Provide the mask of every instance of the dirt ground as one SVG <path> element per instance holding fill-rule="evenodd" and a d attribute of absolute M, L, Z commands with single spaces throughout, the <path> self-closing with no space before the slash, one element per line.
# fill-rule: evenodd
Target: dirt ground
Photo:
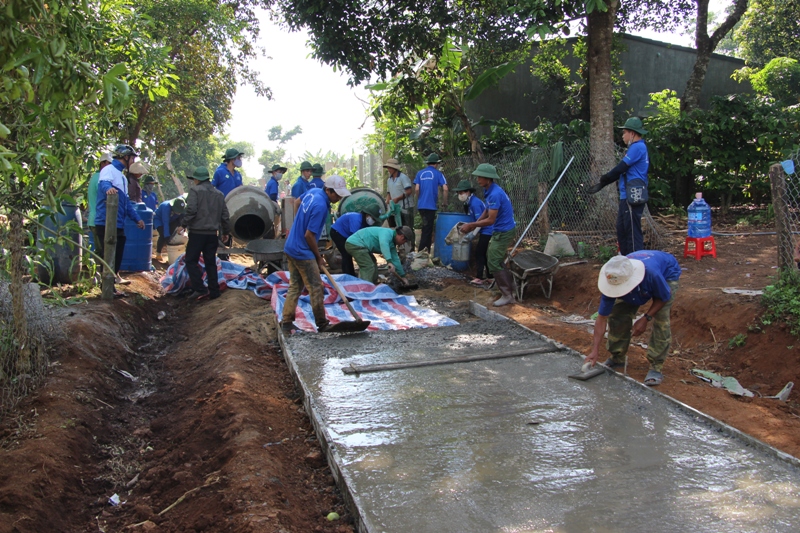
<path fill-rule="evenodd" d="M 248 291 L 228 290 L 217 300 L 200 303 L 160 295 L 156 275 L 132 274 L 127 298 L 108 303 L 95 299 L 63 310 L 62 323 L 69 340 L 59 347 L 45 384 L 0 425 L 0 532 L 139 532 L 353 532 L 352 519 L 344 506 L 276 342 L 275 321 L 268 303 Z M 665 381 L 658 389 L 792 455 L 800 458 L 800 392 L 784 403 L 773 399 L 735 397 L 698 380 L 688 372 L 693 366 L 736 377 L 742 385 L 764 396 L 776 394 L 787 382 L 800 379 L 800 342 L 779 325 L 754 328 L 762 311 L 758 297 L 722 293 L 722 288 L 763 289 L 777 273 L 774 236 L 717 237 L 718 259 L 682 258 L 682 237 L 676 235 L 668 249 L 678 257 L 684 270 L 673 314 L 673 351 L 665 367 Z M 537 286 L 528 288 L 523 302 L 499 309 L 502 313 L 577 350 L 587 352 L 591 341 L 590 326 L 564 323 L 561 318 L 573 314 L 588 319 L 598 308 L 596 281 L 600 263 L 593 262 L 563 267 L 556 274 L 551 300 L 545 299 Z M 457 317 L 472 299 L 489 306 L 498 292 L 475 289 L 462 280 L 445 279 L 443 290 L 421 289 L 413 292 L 420 302 Z M 642 347 L 630 349 L 629 375 L 641 381 L 647 369 Z M 728 341 L 739 334 L 747 335 L 744 346 L 729 348 Z M 124 504 L 111 506 L 108 499 L 116 493 Z M 340 514 L 338 521 L 326 519 L 331 511 Z"/>

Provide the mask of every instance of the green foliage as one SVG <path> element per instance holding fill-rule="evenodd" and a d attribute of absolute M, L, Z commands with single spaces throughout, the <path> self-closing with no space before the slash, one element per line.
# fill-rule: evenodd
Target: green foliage
<path fill-rule="evenodd" d="M 774 98 L 778 104 L 787 106 L 800 103 L 800 64 L 796 59 L 782 57 L 772 59 L 764 68 L 751 75 L 749 79 L 754 89 L 759 94 Z"/>
<path fill-rule="evenodd" d="M 617 255 L 618 251 L 615 246 L 599 245 L 596 257 L 600 262 L 605 263 L 613 257 Z"/>
<path fill-rule="evenodd" d="M 780 321 L 786 324 L 790 329 L 791 335 L 800 336 L 800 278 L 797 271 L 783 272 L 777 283 L 765 287 L 761 302 L 765 310 L 761 320 L 762 324 L 767 325 Z"/>
<path fill-rule="evenodd" d="M 511 151 L 517 151 L 527 149 L 534 144 L 533 136 L 531 132 L 523 130 L 519 124 L 503 118 L 493 122 L 490 126 L 490 134 L 481 138 L 481 142 L 485 154 L 496 154 Z"/>
<path fill-rule="evenodd" d="M 289 167 L 286 157 L 286 151 L 283 145 L 297 135 L 302 134 L 302 128 L 298 125 L 284 133 L 282 125 L 274 125 L 268 132 L 268 139 L 271 141 L 277 141 L 277 148 L 273 150 L 264 149 L 258 159 L 259 164 L 263 165 L 262 178 L 269 179 L 273 164 L 280 164 Z"/>
<path fill-rule="evenodd" d="M 731 338 L 728 342 L 728 348 L 733 349 L 736 347 L 744 347 L 746 344 L 747 334 L 740 333 Z"/>
<path fill-rule="evenodd" d="M 780 57 L 786 57 L 800 60 L 800 26 L 797 21 L 797 17 L 800 12 L 800 0 L 750 0 L 748 9 L 742 18 L 741 26 L 734 32 L 734 40 L 739 44 L 740 57 L 746 60 L 749 66 L 760 68 L 765 66 L 770 60 Z"/>
<path fill-rule="evenodd" d="M 657 110 L 664 110 L 664 114 L 657 114 L 644 121 L 648 130 L 647 141 L 651 164 L 650 171 L 651 180 L 662 180 L 675 190 L 683 179 L 688 181 L 690 191 L 703 191 L 706 198 L 716 198 L 725 210 L 735 201 L 763 202 L 768 198 L 769 190 L 768 174 L 769 166 L 800 147 L 800 109 L 782 107 L 770 99 L 747 95 L 737 95 L 713 98 L 709 109 L 675 114 L 676 97 L 674 93 L 661 93 L 652 101 Z"/>

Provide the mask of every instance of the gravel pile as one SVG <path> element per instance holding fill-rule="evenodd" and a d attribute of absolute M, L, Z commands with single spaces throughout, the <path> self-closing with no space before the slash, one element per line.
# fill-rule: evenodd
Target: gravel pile
<path fill-rule="evenodd" d="M 431 288 L 439 290 L 446 287 L 442 280 L 447 279 L 467 279 L 463 274 L 456 272 L 445 267 L 437 266 L 432 267 L 428 267 L 415 271 L 409 271 L 414 281 L 418 283 L 421 288 Z"/>

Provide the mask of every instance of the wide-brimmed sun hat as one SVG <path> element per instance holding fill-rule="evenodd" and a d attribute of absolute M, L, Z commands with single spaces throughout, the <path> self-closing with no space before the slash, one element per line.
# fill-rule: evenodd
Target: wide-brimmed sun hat
<path fill-rule="evenodd" d="M 631 259 L 625 256 L 618 255 L 610 259 L 601 269 L 598 279 L 598 288 L 603 295 L 613 298 L 619 298 L 628 294 L 638 286 L 644 278 L 645 274 L 645 267 L 642 261 L 635 259 Z"/>
<path fill-rule="evenodd" d="M 455 192 L 462 192 L 467 191 L 474 192 L 476 189 L 472 185 L 469 180 L 461 180 L 458 184 L 454 189 Z"/>
<path fill-rule="evenodd" d="M 402 226 L 396 230 L 398 234 L 402 234 L 405 238 L 406 242 L 413 243 L 414 241 L 414 231 L 410 227 L 406 226 Z"/>
<path fill-rule="evenodd" d="M 157 181 L 154 176 L 147 174 L 149 175 L 145 175 L 142 179 L 142 183 L 146 185 L 147 184 L 153 184 L 157 183 Z"/>
<path fill-rule="evenodd" d="M 313 172 L 313 167 L 311 163 L 307 161 L 303 161 L 301 164 L 299 169 L 301 172 L 307 170 L 312 170 Z"/>
<path fill-rule="evenodd" d="M 185 210 L 186 203 L 184 199 L 180 197 L 176 197 L 178 198 L 173 199 L 171 203 L 171 211 L 177 214 L 184 214 Z"/>
<path fill-rule="evenodd" d="M 637 117 L 631 117 L 626 120 L 624 125 L 617 129 L 625 129 L 633 131 L 640 135 L 644 135 L 648 132 L 644 127 L 641 119 Z"/>
<path fill-rule="evenodd" d="M 393 158 L 390 158 L 384 163 L 383 168 L 391 168 L 399 171 L 403 171 L 398 160 Z"/>
<path fill-rule="evenodd" d="M 223 161 L 226 161 L 235 159 L 239 156 L 245 156 L 244 152 L 240 152 L 238 149 L 234 148 L 231 148 L 227 149 L 223 157 Z"/>
<path fill-rule="evenodd" d="M 200 181 L 205 181 L 211 178 L 210 177 L 207 167 L 199 166 L 195 168 L 195 169 L 192 175 L 186 177 Z"/>
<path fill-rule="evenodd" d="M 427 157 L 426 162 L 429 164 L 433 164 L 440 163 L 441 161 L 439 155 L 435 153 L 432 153 Z"/>
<path fill-rule="evenodd" d="M 336 192 L 337 195 L 343 198 L 351 195 L 351 192 L 347 188 L 345 179 L 342 176 L 334 174 L 325 179 L 325 188 L 332 189 Z"/>
<path fill-rule="evenodd" d="M 128 170 L 128 174 L 142 175 L 148 173 L 148 169 L 141 161 L 137 161 L 130 165 Z"/>
<path fill-rule="evenodd" d="M 496 180 L 500 179 L 500 177 L 497 173 L 496 169 L 493 165 L 486 163 L 481 163 L 472 173 L 472 175 L 486 178 Z"/>
<path fill-rule="evenodd" d="M 325 172 L 322 166 L 322 165 L 317 163 L 312 166 L 312 176 L 315 177 L 320 177 L 325 174 Z"/>
<path fill-rule="evenodd" d="M 279 164 L 274 164 L 271 169 L 271 173 L 272 172 L 280 171 L 282 173 L 286 173 L 287 171 L 287 167 L 282 166 Z"/>

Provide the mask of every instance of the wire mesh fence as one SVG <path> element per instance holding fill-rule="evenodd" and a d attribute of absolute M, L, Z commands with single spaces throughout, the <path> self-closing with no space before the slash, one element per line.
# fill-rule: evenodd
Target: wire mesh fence
<path fill-rule="evenodd" d="M 608 186 L 595 196 L 586 192 L 587 186 L 596 182 L 600 178 L 591 176 L 589 143 L 580 141 L 572 143 L 559 143 L 546 147 L 532 147 L 525 151 L 506 153 L 487 157 L 486 162 L 495 166 L 501 178 L 499 184 L 508 194 L 512 204 L 517 225 L 517 239 L 522 238 L 521 248 L 543 249 L 550 232 L 560 232 L 568 237 L 573 248 L 587 255 L 594 255 L 606 249 L 615 252 L 617 248 L 616 221 L 619 202 L 616 185 Z M 482 198 L 483 194 L 471 173 L 477 167 L 471 156 L 444 159 L 439 167 L 446 177 L 449 189 L 453 190 L 460 180 L 469 180 L 477 189 L 476 194 Z M 646 208 L 642 225 L 646 249 L 658 249 L 663 245 L 666 230 L 654 220 Z M 448 211 L 458 212 L 464 209 L 455 194 L 450 194 Z M 564 175 L 545 203 L 545 199 L 563 171 Z M 544 202 L 535 222 L 525 231 L 532 219 Z M 419 168 L 409 168 L 409 176 L 413 179 Z M 566 164 L 574 157 L 567 169 Z M 617 159 L 623 156 L 619 152 Z"/>
<path fill-rule="evenodd" d="M 800 184 L 800 150 L 793 153 L 788 159 L 770 168 L 770 176 L 772 199 L 772 207 L 775 217 L 775 223 L 778 242 L 778 260 L 779 266 L 782 270 L 797 273 L 800 257 L 798 250 L 800 243 Z M 800 276 L 791 276 L 795 281 L 800 282 Z"/>

